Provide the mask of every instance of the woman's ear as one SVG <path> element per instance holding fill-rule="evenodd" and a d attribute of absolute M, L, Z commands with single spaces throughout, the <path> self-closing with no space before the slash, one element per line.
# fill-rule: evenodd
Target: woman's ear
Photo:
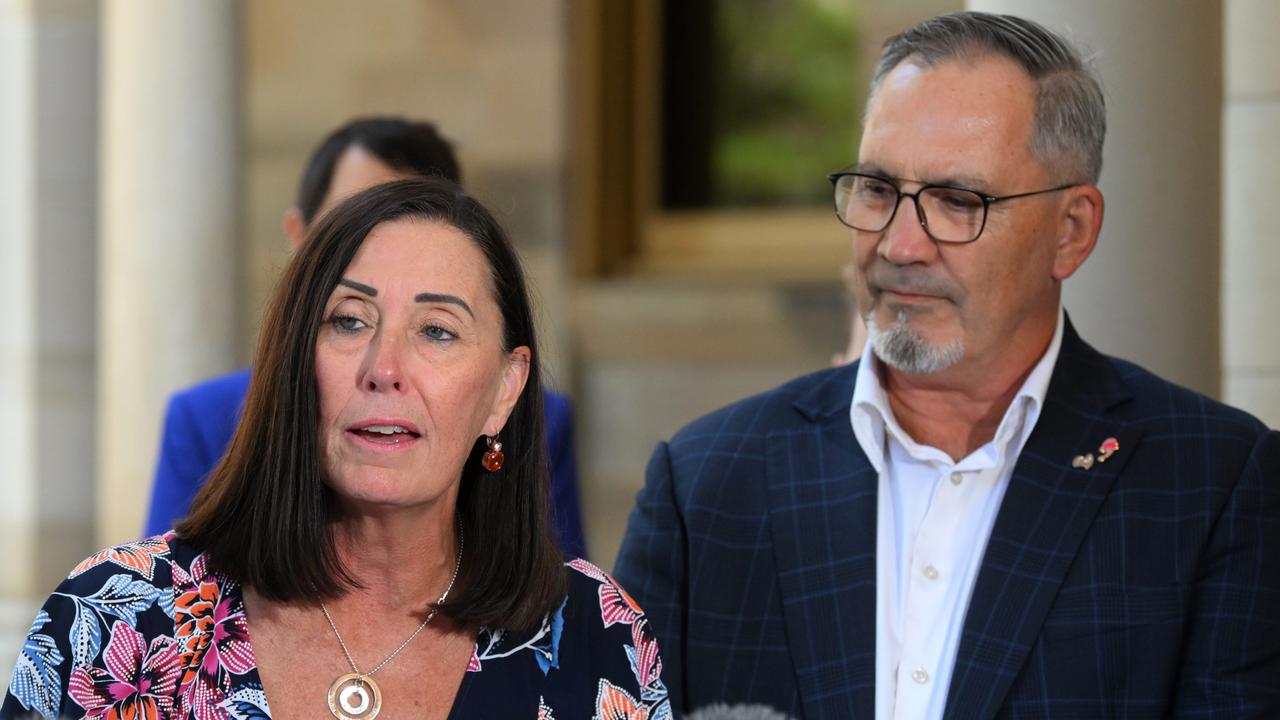
<path fill-rule="evenodd" d="M 1096 186 L 1089 184 L 1072 188 L 1064 210 L 1052 273 L 1055 279 L 1061 281 L 1072 275 L 1085 262 L 1095 247 L 1104 216 L 1104 198 Z"/>
<path fill-rule="evenodd" d="M 498 391 L 484 429 L 485 434 L 492 436 L 497 435 L 505 425 L 527 382 L 531 363 L 531 353 L 528 347 L 520 346 L 507 353 Z"/>

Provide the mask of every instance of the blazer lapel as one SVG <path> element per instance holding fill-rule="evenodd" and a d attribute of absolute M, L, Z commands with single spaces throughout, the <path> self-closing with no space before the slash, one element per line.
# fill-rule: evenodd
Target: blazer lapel
<path fill-rule="evenodd" d="M 848 414 L 857 365 L 833 374 L 794 405 L 804 420 L 799 425 L 769 435 L 766 477 L 770 506 L 769 518 L 782 598 L 783 613 L 805 718 L 872 718 L 874 714 L 876 571 L 876 499 L 877 477 L 853 435 Z"/>
<path fill-rule="evenodd" d="M 946 718 L 991 718 L 997 713 L 1034 644 L 1046 615 L 1097 512 L 1142 433 L 1111 419 L 1106 410 L 1130 397 L 1111 363 L 1083 342 L 1067 320 L 1061 351 L 1039 419 L 1018 459 L 982 561 L 964 625 L 945 712 Z M 1100 445 L 1106 438 L 1117 438 L 1120 448 L 1104 462 L 1098 462 Z M 1073 458 L 1091 453 L 1093 464 L 1083 461 L 1073 467 Z"/>

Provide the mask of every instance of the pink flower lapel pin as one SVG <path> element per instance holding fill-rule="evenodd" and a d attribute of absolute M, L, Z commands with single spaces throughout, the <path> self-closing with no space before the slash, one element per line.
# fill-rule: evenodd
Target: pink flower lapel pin
<path fill-rule="evenodd" d="M 1098 462 L 1105 462 L 1116 452 L 1120 449 L 1119 441 L 1114 437 L 1107 437 L 1101 444 L 1098 449 Z"/>

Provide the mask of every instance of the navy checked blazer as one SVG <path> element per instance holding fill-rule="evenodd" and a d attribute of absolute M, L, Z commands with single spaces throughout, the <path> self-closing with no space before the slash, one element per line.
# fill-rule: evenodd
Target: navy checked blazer
<path fill-rule="evenodd" d="M 1130 363 L 1102 356 L 1082 341 L 1068 322 L 1042 413 L 1015 466 L 980 569 L 964 625 L 946 706 L 946 718 L 1054 718 L 1241 717 L 1280 718 L 1280 436 L 1249 415 L 1162 380 Z M 661 644 L 666 680 L 678 712 L 717 702 L 763 704 L 808 720 L 874 717 L 877 477 L 852 433 L 849 414 L 857 367 L 847 366 L 809 375 L 696 420 L 654 452 L 617 561 L 615 575 L 645 609 Z M 1121 445 L 1108 462 L 1073 468 L 1072 458 L 1096 450 L 1110 436 Z"/>

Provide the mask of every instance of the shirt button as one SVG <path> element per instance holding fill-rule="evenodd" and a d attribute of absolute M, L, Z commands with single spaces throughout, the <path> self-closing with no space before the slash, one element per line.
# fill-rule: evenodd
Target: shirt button
<path fill-rule="evenodd" d="M 950 475 L 950 480 L 951 484 L 957 486 L 961 484 L 963 477 L 960 472 L 952 472 Z"/>
<path fill-rule="evenodd" d="M 934 580 L 938 579 L 939 575 L 939 571 L 932 565 L 928 565 L 924 567 L 922 572 L 925 577 L 930 580 Z"/>
<path fill-rule="evenodd" d="M 928 682 L 929 678 L 929 674 L 925 671 L 923 667 L 917 667 L 911 674 L 912 680 L 919 684 L 924 684 Z"/>

